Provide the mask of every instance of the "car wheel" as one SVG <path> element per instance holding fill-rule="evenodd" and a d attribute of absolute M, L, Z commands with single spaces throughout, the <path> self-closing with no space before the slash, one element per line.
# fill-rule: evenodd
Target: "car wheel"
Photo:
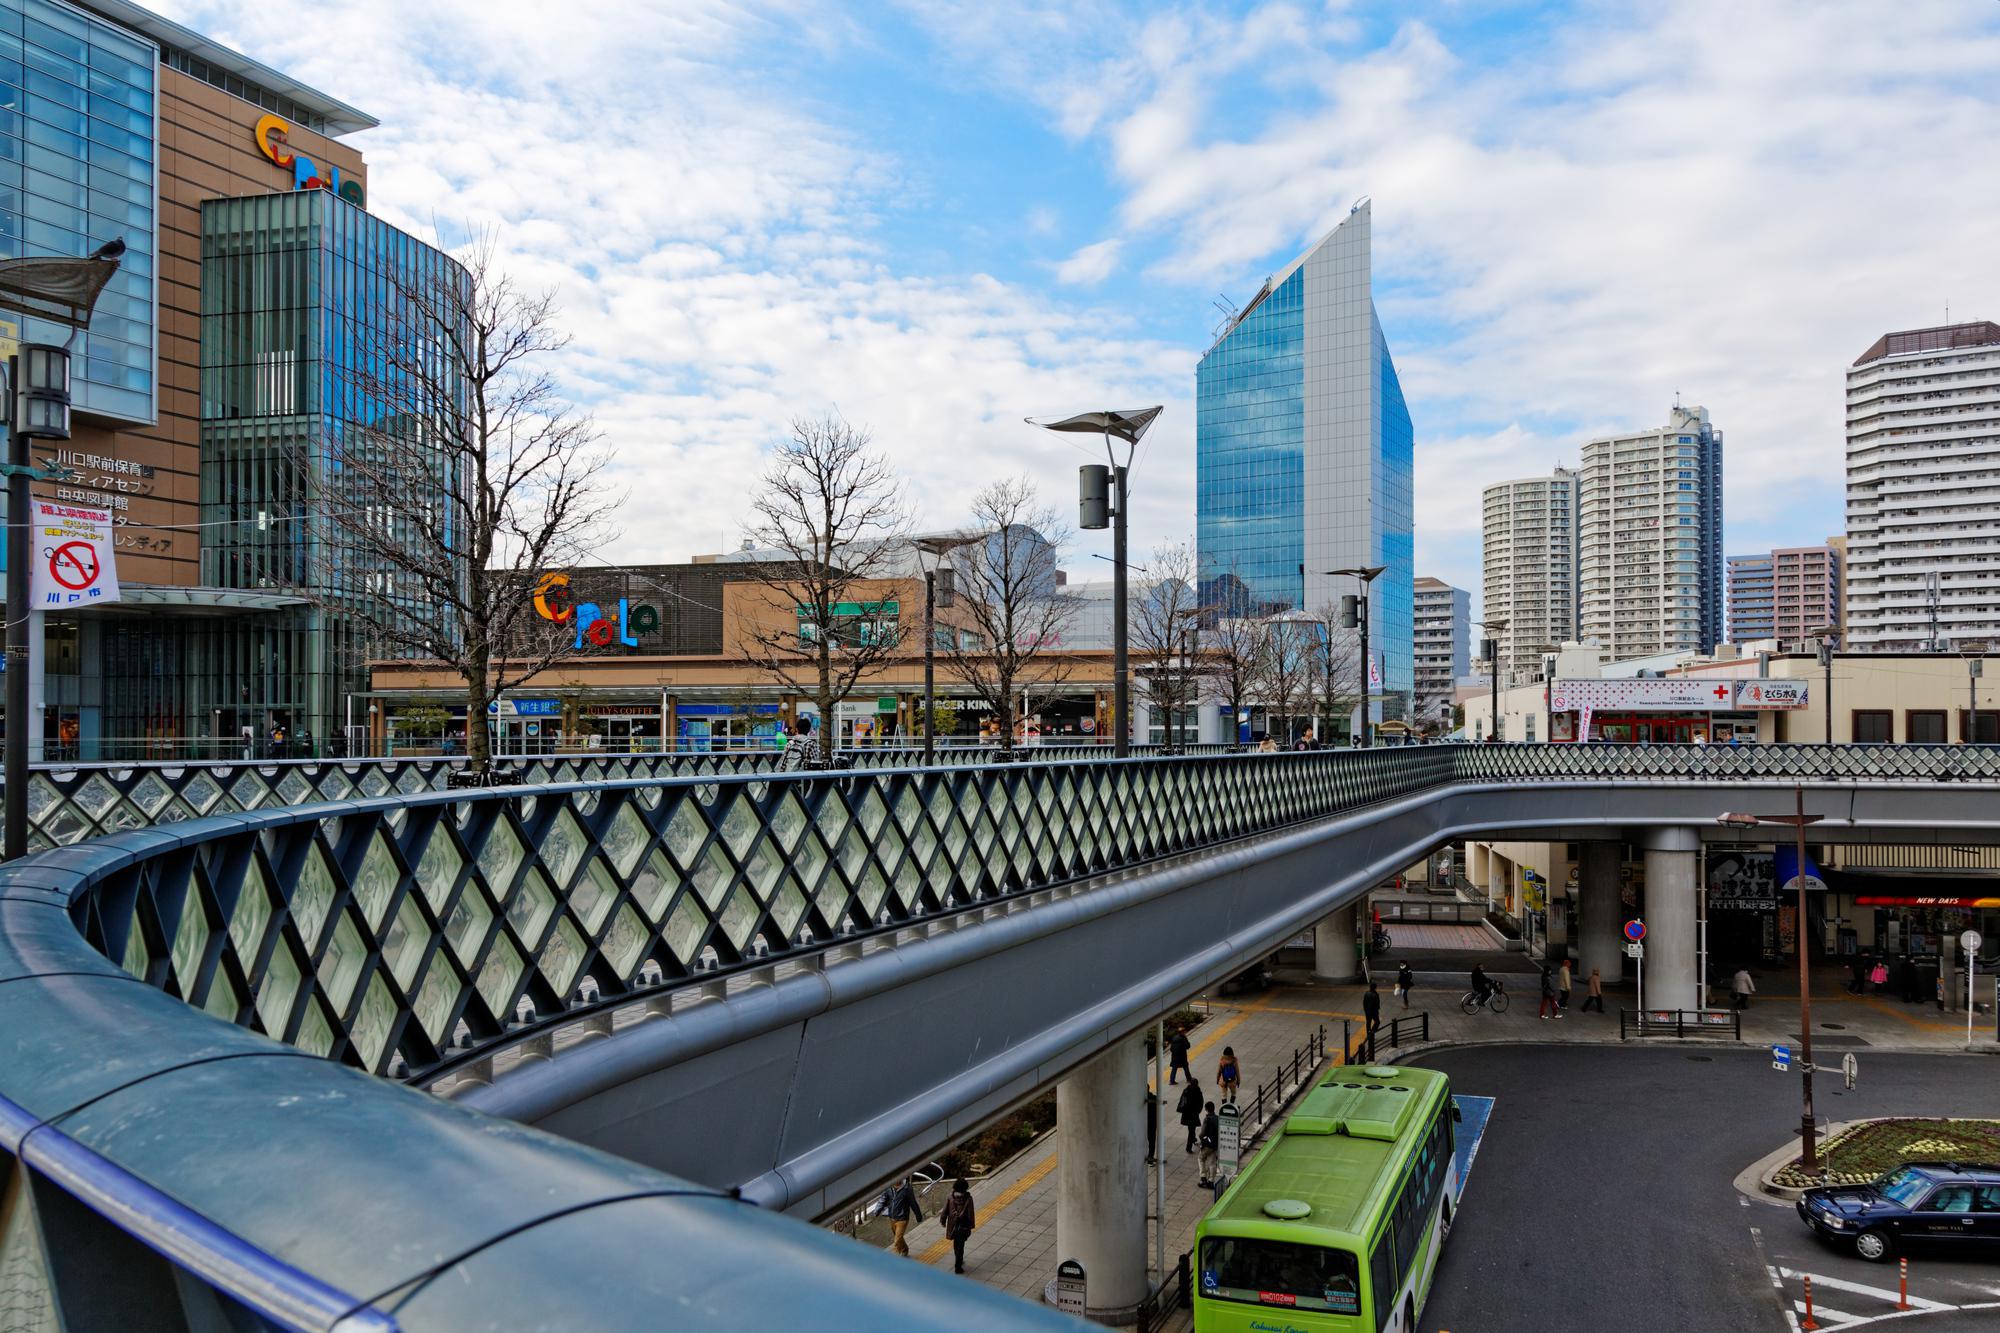
<path fill-rule="evenodd" d="M 1893 1247 L 1888 1236 L 1883 1231 L 1870 1229 L 1861 1233 L 1855 1239 L 1855 1247 L 1857 1255 L 1864 1260 L 1872 1262 L 1884 1262 L 1889 1258 Z"/>

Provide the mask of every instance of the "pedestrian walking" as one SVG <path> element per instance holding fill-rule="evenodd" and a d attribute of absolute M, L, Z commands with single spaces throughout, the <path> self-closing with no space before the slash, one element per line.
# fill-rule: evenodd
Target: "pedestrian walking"
<path fill-rule="evenodd" d="M 1198 1084 L 1191 1074 L 1184 1087 L 1176 1107 L 1179 1120 L 1187 1128 L 1186 1152 L 1191 1153 L 1195 1151 L 1197 1134 L 1200 1126 L 1204 1101 Z"/>
<path fill-rule="evenodd" d="M 1572 987 L 1572 972 L 1570 963 L 1566 958 L 1561 965 L 1558 976 L 1557 988 L 1559 1011 L 1566 1012 L 1570 1006 Z"/>
<path fill-rule="evenodd" d="M 1146 1164 L 1150 1165 L 1156 1163 L 1159 1119 L 1159 1099 L 1155 1090 L 1149 1086 L 1145 1099 L 1147 1143 Z"/>
<path fill-rule="evenodd" d="M 940 1214 L 940 1220 L 946 1235 L 951 1241 L 954 1257 L 954 1273 L 965 1273 L 964 1260 L 965 1246 L 976 1224 L 974 1202 L 964 1177 L 957 1178 Z"/>
<path fill-rule="evenodd" d="M 1564 1016 L 1558 1004 L 1554 970 L 1545 964 L 1541 969 L 1540 980 L 1540 1003 L 1538 1007 L 1538 1018 L 1546 1019 L 1552 1015 L 1560 1021 Z"/>
<path fill-rule="evenodd" d="M 1381 999 L 1377 987 L 1377 983 L 1371 979 L 1367 990 L 1362 997 L 1363 1014 L 1368 1034 L 1372 1036 L 1379 1026 L 1380 1020 Z"/>
<path fill-rule="evenodd" d="M 1170 1061 L 1169 1085 L 1179 1082 L 1179 1074 L 1187 1074 L 1190 1082 L 1193 1078 L 1189 1064 L 1190 1044 L 1184 1029 L 1176 1028 L 1168 1042 Z"/>
<path fill-rule="evenodd" d="M 885 1191 L 881 1201 L 881 1212 L 889 1220 L 891 1227 L 891 1248 L 897 1253 L 907 1257 L 910 1253 L 906 1240 L 907 1229 L 912 1222 L 923 1220 L 923 1212 L 909 1178 L 906 1174 Z"/>
<path fill-rule="evenodd" d="M 1217 1080 L 1220 1090 L 1221 1101 L 1234 1103 L 1240 1082 L 1240 1070 L 1237 1058 L 1232 1047 L 1225 1046 L 1223 1053 L 1218 1063 Z"/>
<path fill-rule="evenodd" d="M 1219 1119 L 1215 1103 L 1211 1101 L 1205 1104 L 1199 1136 L 1199 1185 L 1204 1188 L 1212 1187 L 1217 1173 L 1219 1145 Z"/>
<path fill-rule="evenodd" d="M 1414 986 L 1415 977 L 1409 962 L 1403 961 L 1399 966 L 1395 987 L 1396 993 L 1400 996 L 1403 1008 L 1408 1009 Z"/>
<path fill-rule="evenodd" d="M 1866 954 L 1856 953 L 1853 957 L 1850 965 L 1851 977 L 1846 989 L 1850 994 L 1861 995 L 1865 990 L 1868 967 L 1868 960 Z"/>
<path fill-rule="evenodd" d="M 1747 1009 L 1749 997 L 1755 993 L 1754 981 L 1745 968 L 1738 968 L 1730 983 L 1731 998 L 1735 1008 L 1739 1010 Z"/>
<path fill-rule="evenodd" d="M 1582 1007 L 1583 1011 L 1588 1011 L 1594 1006 L 1600 1014 L 1604 1013 L 1604 1000 L 1602 986 L 1601 970 L 1593 966 L 1586 984 L 1586 999 Z"/>

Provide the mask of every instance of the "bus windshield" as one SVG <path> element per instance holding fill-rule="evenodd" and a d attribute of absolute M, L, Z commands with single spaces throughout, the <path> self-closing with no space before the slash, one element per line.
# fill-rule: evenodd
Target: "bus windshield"
<path fill-rule="evenodd" d="M 1209 1237 L 1201 1243 L 1200 1290 L 1207 1297 L 1345 1315 L 1360 1315 L 1360 1272 L 1357 1257 L 1347 1251 L 1297 1243 L 1228 1237 Z"/>

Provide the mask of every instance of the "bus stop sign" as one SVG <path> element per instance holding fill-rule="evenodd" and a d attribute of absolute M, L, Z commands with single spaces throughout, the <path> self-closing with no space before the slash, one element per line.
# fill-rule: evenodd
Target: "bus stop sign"
<path fill-rule="evenodd" d="M 1058 1267 L 1054 1285 L 1055 1303 L 1058 1310 L 1081 1317 L 1085 1314 L 1087 1302 L 1087 1277 L 1083 1264 L 1071 1259 L 1062 1261 Z"/>

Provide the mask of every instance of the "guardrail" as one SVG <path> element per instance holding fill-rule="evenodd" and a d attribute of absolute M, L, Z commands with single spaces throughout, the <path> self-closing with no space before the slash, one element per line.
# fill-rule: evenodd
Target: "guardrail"
<path fill-rule="evenodd" d="M 1260 1084 L 1248 1100 L 1238 1100 L 1242 1142 L 1247 1143 L 1254 1139 L 1282 1109 L 1289 1097 L 1297 1093 L 1305 1081 L 1309 1081 L 1326 1058 L 1328 1050 L 1325 1025 L 1320 1025 L 1309 1037 L 1305 1048 L 1296 1048 L 1290 1062 L 1279 1065 L 1270 1084 Z"/>
<path fill-rule="evenodd" d="M 1733 1008 L 1690 1010 L 1649 1009 L 1645 1011 L 1621 1009 L 1620 1026 L 1621 1041 L 1635 1037 L 1669 1036 L 1681 1039 L 1689 1035 L 1718 1037 L 1726 1034 L 1734 1040 L 1741 1041 L 1741 1012 Z"/>
<path fill-rule="evenodd" d="M 1376 1063 L 1380 1052 L 1396 1050 L 1406 1045 L 1427 1043 L 1430 1039 L 1428 1011 L 1399 1016 L 1388 1023 L 1364 1030 L 1356 1040 L 1350 1028 L 1343 1034 L 1347 1041 L 1342 1063 Z"/>

